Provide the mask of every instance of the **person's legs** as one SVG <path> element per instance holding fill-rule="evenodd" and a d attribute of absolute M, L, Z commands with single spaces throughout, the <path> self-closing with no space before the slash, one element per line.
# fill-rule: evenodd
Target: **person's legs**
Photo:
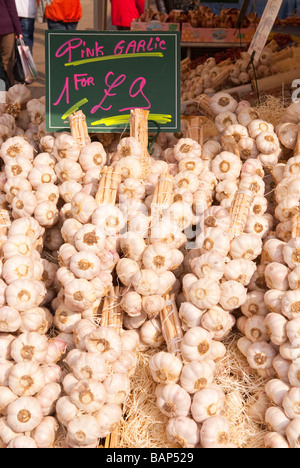
<path fill-rule="evenodd" d="M 77 28 L 78 22 L 73 22 L 71 23 L 65 23 L 67 27 L 67 30 L 76 30 Z"/>
<path fill-rule="evenodd" d="M 27 18 L 21 17 L 20 19 L 23 37 L 24 39 L 25 45 L 29 46 L 31 52 L 32 54 L 33 49 L 34 35 L 34 31 L 35 19 L 33 18 Z"/>
<path fill-rule="evenodd" d="M 74 22 L 70 23 L 70 22 L 57 21 L 47 20 L 48 25 L 48 29 L 55 30 L 76 30 L 78 23 L 79 22 Z"/>
<path fill-rule="evenodd" d="M 0 35 L 0 53 L 2 61 L 2 63 L 10 83 L 12 86 L 14 83 L 13 67 L 14 65 L 14 55 L 15 37 L 14 32 L 10 34 L 4 35 Z"/>

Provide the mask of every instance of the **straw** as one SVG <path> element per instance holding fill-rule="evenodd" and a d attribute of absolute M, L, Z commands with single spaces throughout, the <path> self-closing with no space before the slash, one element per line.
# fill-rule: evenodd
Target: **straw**
<path fill-rule="evenodd" d="M 95 199 L 97 204 L 110 204 L 114 205 L 116 203 L 118 188 L 121 182 L 122 178 L 121 174 L 114 168 L 110 166 L 105 166 L 102 170 L 100 174 L 100 180 L 98 188 Z"/>
<path fill-rule="evenodd" d="M 254 194 L 251 190 L 238 190 L 235 195 L 233 202 L 230 209 L 230 216 L 231 220 L 230 222 L 230 226 L 228 230 L 229 235 L 233 238 L 241 235 L 244 231 L 250 212 L 251 207 L 253 202 Z"/>
<path fill-rule="evenodd" d="M 180 344 L 182 340 L 183 336 L 183 332 L 181 327 L 181 323 L 178 312 L 175 298 L 175 294 L 170 295 L 164 295 L 165 305 L 160 314 L 161 323 L 162 327 L 162 332 L 167 345 L 168 351 L 174 354 L 179 357 L 181 357 L 181 353 Z"/>
<path fill-rule="evenodd" d="M 73 137 L 79 144 L 81 148 L 85 147 L 86 145 L 90 143 L 91 140 L 88 133 L 88 130 L 85 116 L 81 110 L 78 111 L 73 113 L 69 116 L 70 127 L 71 133 Z"/>

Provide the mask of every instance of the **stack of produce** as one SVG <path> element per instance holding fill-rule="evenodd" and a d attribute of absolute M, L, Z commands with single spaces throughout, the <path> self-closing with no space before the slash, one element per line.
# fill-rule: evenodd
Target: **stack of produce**
<path fill-rule="evenodd" d="M 222 9 L 219 15 L 213 13 L 209 7 L 199 5 L 194 9 L 186 12 L 184 11 L 172 10 L 169 14 L 165 14 L 149 9 L 142 14 L 138 20 L 142 22 L 156 21 L 174 23 L 190 23 L 195 28 L 235 28 L 240 12 L 239 10 L 234 8 Z M 256 13 L 249 13 L 245 18 L 243 25 L 243 28 L 247 28 L 252 24 L 258 24 L 259 19 Z"/>
<path fill-rule="evenodd" d="M 271 41 L 264 49 L 258 61 L 250 65 L 250 57 L 247 52 L 240 51 L 239 56 L 232 58 L 229 56 L 220 61 L 214 56 L 210 57 L 204 62 L 183 71 L 181 75 L 181 98 L 183 102 L 196 98 L 203 93 L 211 95 L 218 91 L 223 90 L 230 89 L 250 83 L 255 79 L 265 78 L 269 76 L 276 75 L 279 71 L 278 64 L 271 59 L 275 56 L 274 51 L 277 46 L 277 42 Z"/>
<path fill-rule="evenodd" d="M 297 308 L 299 304 L 298 297 L 299 283 L 298 279 L 299 219 L 299 177 L 297 167 L 297 163 L 299 156 L 299 104 L 292 104 L 285 112 L 280 123 L 276 128 L 281 146 L 294 153 L 286 162 L 278 164 L 273 172 L 275 184 L 275 195 L 276 203 L 274 213 L 276 221 L 276 231 L 270 232 L 264 244 L 260 266 L 264 281 L 260 283 L 256 293 L 261 305 L 251 317 L 247 313 L 245 318 L 241 318 L 240 329 L 246 335 L 239 340 L 239 346 L 253 368 L 261 370 L 268 380 L 265 386 L 265 391 L 269 399 L 265 404 L 265 412 L 264 417 L 270 432 L 265 435 L 265 446 L 272 448 L 297 448 L 299 441 L 299 430 L 298 391 L 299 385 L 298 372 L 299 364 L 298 317 Z M 249 361 L 249 354 L 256 349 L 256 356 L 254 360 Z M 252 330 L 249 334 L 249 321 L 253 324 Z"/>
<path fill-rule="evenodd" d="M 157 408 L 167 420 L 165 434 L 168 445 L 179 447 L 237 447 L 231 431 L 236 422 L 228 419 L 228 408 L 233 396 L 218 381 L 218 372 L 227 354 L 226 341 L 230 335 L 235 337 L 241 352 L 240 360 L 253 368 L 267 384 L 259 396 L 260 408 L 251 417 L 272 428 L 265 438 L 265 446 L 297 446 L 299 417 L 297 410 L 299 353 L 297 312 L 299 220 L 298 160 L 299 156 L 299 105 L 294 104 L 286 111 L 278 125 L 272 124 L 246 101 L 238 102 L 224 90 L 211 97 L 201 93 L 199 104 L 212 121 L 219 134 L 212 139 L 204 136 L 199 119 L 187 124 L 184 135 L 161 134 L 149 156 L 141 138 L 133 134 L 103 144 L 77 131 L 80 120 L 71 119 L 71 133 L 49 134 L 45 132 L 44 100 L 32 100 L 26 87 L 16 86 L 7 93 L 8 102 L 0 107 L 1 160 L 0 184 L 1 218 L 0 399 L 0 438 L 4 447 L 96 447 L 122 424 L 124 432 L 123 407 L 130 396 L 138 355 L 150 350 L 149 371 L 156 384 L 155 396 Z"/>

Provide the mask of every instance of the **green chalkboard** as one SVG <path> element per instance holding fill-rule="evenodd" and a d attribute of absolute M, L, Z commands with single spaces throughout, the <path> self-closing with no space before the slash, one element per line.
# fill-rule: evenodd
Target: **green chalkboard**
<path fill-rule="evenodd" d="M 142 108 L 149 110 L 149 131 L 157 131 L 156 121 L 162 132 L 180 132 L 180 32 L 86 31 L 67 32 L 63 31 L 46 31 L 46 131 L 55 132 L 69 129 L 68 115 L 79 109 L 86 115 L 89 132 L 121 132 L 127 128 L 131 109 Z"/>

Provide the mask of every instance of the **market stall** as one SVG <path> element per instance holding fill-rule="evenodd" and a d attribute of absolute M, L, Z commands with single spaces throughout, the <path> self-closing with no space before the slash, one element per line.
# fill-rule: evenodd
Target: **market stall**
<path fill-rule="evenodd" d="M 114 32 L 110 31 L 46 32 L 46 60 L 47 86 L 44 97 L 34 100 L 27 86 L 19 84 L 10 87 L 0 105 L 0 448 L 93 448 L 108 449 L 176 449 L 176 453 L 188 459 L 196 448 L 300 448 L 299 402 L 300 206 L 300 155 L 299 44 L 269 34 L 273 28 L 262 19 L 252 24 L 250 15 L 248 27 L 255 25 L 255 31 L 246 48 L 228 48 L 194 61 L 181 55 L 181 30 Z M 109 461 L 122 461 L 114 450 Z M 230 15 L 220 15 L 226 23 Z"/>

